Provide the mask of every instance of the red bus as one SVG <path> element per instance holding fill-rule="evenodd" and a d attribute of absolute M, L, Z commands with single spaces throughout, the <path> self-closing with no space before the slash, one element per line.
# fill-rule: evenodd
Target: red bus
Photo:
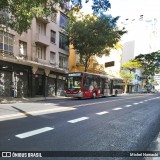
<path fill-rule="evenodd" d="M 71 72 L 73 73 L 68 73 L 66 82 L 67 81 L 65 93 L 67 97 L 73 97 L 81 99 L 82 98 L 94 98 L 99 97 L 116 96 L 122 93 L 122 79 L 118 78 L 112 78 L 106 75 L 99 74 L 95 74 L 84 72 Z"/>

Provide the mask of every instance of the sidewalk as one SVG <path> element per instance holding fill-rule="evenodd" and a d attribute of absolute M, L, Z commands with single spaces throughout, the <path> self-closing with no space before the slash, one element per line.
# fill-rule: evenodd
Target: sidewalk
<path fill-rule="evenodd" d="M 60 100 L 69 99 L 72 97 L 59 96 L 55 96 L 53 97 L 40 97 L 28 98 L 30 97 L 25 98 L 21 98 L 7 97 L 0 97 L 0 104 L 4 104 L 19 103 L 23 103 L 36 102 L 40 101 L 53 100 Z M 123 96 L 136 95 L 141 95 L 141 93 L 128 93 L 124 94 L 124 93 L 122 94 L 117 95 L 119 96 Z"/>
<path fill-rule="evenodd" d="M 66 99 L 70 99 L 72 97 L 59 96 L 56 96 L 52 97 L 37 97 L 31 98 L 29 97 L 25 98 L 21 98 L 7 97 L 0 97 L 0 104 L 6 104 L 19 103 L 23 103 L 36 102 L 40 101 L 53 100 L 60 100 L 64 99 L 62 100 Z M 119 94 L 119 96 L 124 96 L 129 95 L 131 94 Z"/>
<path fill-rule="evenodd" d="M 70 97 L 59 96 L 55 96 L 53 97 L 40 97 L 28 98 L 30 97 L 26 98 L 21 98 L 7 97 L 0 97 L 0 104 L 6 104 L 17 103 L 21 103 L 36 102 L 40 101 L 53 100 L 60 100 L 67 99 Z"/>

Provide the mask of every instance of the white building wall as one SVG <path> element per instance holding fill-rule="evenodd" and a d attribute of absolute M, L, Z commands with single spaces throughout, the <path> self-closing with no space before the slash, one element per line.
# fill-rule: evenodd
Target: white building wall
<path fill-rule="evenodd" d="M 125 27 L 128 32 L 128 33 L 123 36 L 122 41 L 123 46 L 122 59 L 122 64 L 123 64 L 128 61 L 133 59 L 140 54 L 147 54 L 156 51 L 160 49 L 159 40 L 160 42 L 160 19 L 154 17 L 150 17 L 140 16 L 142 17 L 137 17 L 134 19 L 126 19 L 121 22 L 121 26 Z M 136 86 L 138 83 L 140 86 L 140 83 L 142 88 L 143 86 L 142 81 L 137 79 L 134 79 L 133 81 L 133 85 Z M 137 70 L 136 70 L 135 74 L 140 77 L 142 76 L 141 73 L 141 71 Z M 135 88 L 134 86 L 133 91 L 137 89 Z"/>
<path fill-rule="evenodd" d="M 121 61 L 122 51 L 120 47 L 119 49 L 115 50 L 117 49 L 112 49 L 109 56 L 105 56 L 104 54 L 102 58 L 96 57 L 97 62 L 100 64 L 104 65 L 104 69 L 106 73 L 112 76 L 116 77 L 120 77 L 120 76 L 119 72 L 120 74 Z M 109 67 L 105 67 L 105 63 L 109 62 L 113 61 L 114 61 L 114 66 Z"/>

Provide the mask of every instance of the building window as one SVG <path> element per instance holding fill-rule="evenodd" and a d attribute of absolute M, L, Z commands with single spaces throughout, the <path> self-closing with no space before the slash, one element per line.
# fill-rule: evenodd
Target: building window
<path fill-rule="evenodd" d="M 55 64 L 56 60 L 56 53 L 54 52 L 50 52 L 50 62 L 51 64 Z"/>
<path fill-rule="evenodd" d="M 20 56 L 26 56 L 27 54 L 27 43 L 22 41 L 19 41 L 19 52 Z"/>
<path fill-rule="evenodd" d="M 69 50 L 69 43 L 68 36 L 65 35 L 61 33 L 59 33 L 59 48 L 63 49 L 67 51 Z"/>
<path fill-rule="evenodd" d="M 68 68 L 68 56 L 61 53 L 59 53 L 59 68 L 69 69 Z"/>
<path fill-rule="evenodd" d="M 42 35 L 46 35 L 46 24 L 38 22 L 37 21 L 37 25 L 38 33 Z"/>
<path fill-rule="evenodd" d="M 41 46 L 37 46 L 36 49 L 37 54 L 37 58 L 41 59 L 46 60 L 46 47 Z"/>
<path fill-rule="evenodd" d="M 68 18 L 66 15 L 61 12 L 60 13 L 60 27 L 64 29 L 66 29 L 67 28 Z"/>
<path fill-rule="evenodd" d="M 55 23 L 56 23 L 57 13 L 55 12 L 56 13 L 52 13 L 51 16 L 51 21 Z"/>
<path fill-rule="evenodd" d="M 52 30 L 51 29 L 51 34 L 50 41 L 53 43 L 57 42 L 56 41 L 56 32 Z"/>
<path fill-rule="evenodd" d="M 11 34 L 3 31 L 0 31 L 0 50 L 1 50 L 8 53 L 13 53 L 13 49 L 14 35 Z"/>

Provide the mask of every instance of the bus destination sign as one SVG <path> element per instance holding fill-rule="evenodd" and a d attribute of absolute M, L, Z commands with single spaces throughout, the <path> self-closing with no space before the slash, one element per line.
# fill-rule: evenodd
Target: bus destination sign
<path fill-rule="evenodd" d="M 68 76 L 81 76 L 81 73 L 69 73 Z"/>

